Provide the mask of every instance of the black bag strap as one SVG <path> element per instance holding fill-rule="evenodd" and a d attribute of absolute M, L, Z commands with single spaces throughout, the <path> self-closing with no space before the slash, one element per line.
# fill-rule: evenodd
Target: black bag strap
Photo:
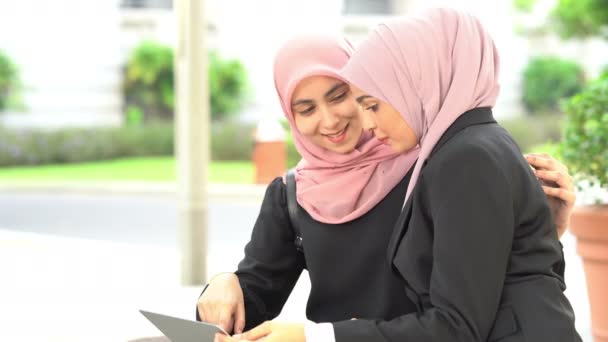
<path fill-rule="evenodd" d="M 286 189 L 288 212 L 292 227 L 293 227 L 295 239 L 294 244 L 298 251 L 303 252 L 303 241 L 298 223 L 300 222 L 299 217 L 299 210 L 296 195 L 296 188 L 295 173 L 294 169 L 288 169 L 286 176 Z"/>

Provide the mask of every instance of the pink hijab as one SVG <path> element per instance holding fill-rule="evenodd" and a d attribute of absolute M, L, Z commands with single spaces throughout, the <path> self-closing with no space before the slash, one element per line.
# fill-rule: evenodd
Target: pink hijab
<path fill-rule="evenodd" d="M 296 168 L 297 198 L 299 204 L 317 221 L 332 224 L 337 224 L 351 221 L 365 214 L 383 199 L 402 179 L 417 159 L 415 153 L 404 155 L 398 155 L 369 134 L 363 135 L 355 150 L 347 154 L 339 154 L 317 146 L 301 135 L 296 127 L 291 107 L 292 95 L 299 82 L 310 76 L 327 76 L 343 80 L 337 73 L 345 65 L 354 50 L 348 41 L 325 36 L 307 36 L 290 40 L 280 50 L 275 58 L 274 71 L 275 86 L 285 115 L 288 120 L 294 139 L 296 147 L 302 157 Z"/>
<path fill-rule="evenodd" d="M 406 194 L 406 201 L 417 182 L 422 165 L 446 130 L 466 111 L 479 107 L 494 107 L 499 91 L 498 77 L 499 67 L 499 57 L 492 38 L 475 17 L 455 10 L 441 8 L 428 10 L 420 15 L 401 18 L 386 22 L 374 30 L 353 55 L 341 73 L 344 78 L 367 93 L 393 106 L 413 129 L 419 139 L 419 150 L 408 152 L 404 155 L 419 155 Z"/>

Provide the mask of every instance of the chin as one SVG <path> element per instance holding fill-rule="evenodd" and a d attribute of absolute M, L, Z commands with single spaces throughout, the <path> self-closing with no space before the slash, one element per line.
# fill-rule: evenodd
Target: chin
<path fill-rule="evenodd" d="M 351 143 L 349 143 L 339 146 L 331 146 L 331 148 L 326 147 L 326 149 L 327 149 L 333 152 L 341 154 L 347 154 L 351 152 L 355 149 L 355 144 Z"/>
<path fill-rule="evenodd" d="M 339 147 L 330 149 L 333 151 L 333 152 L 341 154 L 346 154 L 354 150 L 354 148 L 350 148 L 346 146 L 341 146 Z"/>

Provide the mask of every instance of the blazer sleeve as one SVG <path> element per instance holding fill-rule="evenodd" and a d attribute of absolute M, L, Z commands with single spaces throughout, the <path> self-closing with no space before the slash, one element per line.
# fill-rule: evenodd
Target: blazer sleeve
<path fill-rule="evenodd" d="M 246 331 L 266 321 L 278 316 L 304 268 L 304 255 L 297 250 L 294 244 L 295 234 L 288 215 L 286 199 L 286 188 L 281 178 L 276 178 L 269 186 L 265 195 L 260 212 L 254 226 L 250 241 L 246 245 L 244 258 L 239 264 L 236 273 L 244 293 L 246 317 Z"/>
<path fill-rule="evenodd" d="M 430 161 L 419 181 L 420 190 L 415 195 L 421 196 L 432 225 L 433 234 L 432 263 L 429 292 L 430 304 L 418 313 L 404 315 L 389 321 L 367 320 L 342 321 L 334 324 L 337 342 L 379 341 L 420 342 L 440 342 L 447 341 L 486 342 L 492 328 L 500 300 L 513 238 L 514 226 L 512 195 L 509 180 L 496 157 L 479 146 L 465 146 L 456 151 L 452 150 L 434 163 Z M 397 252 L 393 263 L 407 262 L 408 251 Z"/>
<path fill-rule="evenodd" d="M 245 256 L 238 266 L 236 273 L 243 292 L 246 317 L 246 331 L 266 321 L 275 318 L 280 312 L 304 268 L 304 255 L 296 250 L 294 243 L 295 235 L 287 211 L 285 186 L 280 178 L 276 178 L 267 188 L 260 212 L 254 226 L 250 240 L 245 248 Z M 196 320 L 201 321 L 197 308 L 196 313 Z M 206 285 L 201 295 L 206 291 Z"/>

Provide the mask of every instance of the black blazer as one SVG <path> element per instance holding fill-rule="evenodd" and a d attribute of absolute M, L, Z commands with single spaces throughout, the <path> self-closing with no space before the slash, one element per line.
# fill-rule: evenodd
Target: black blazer
<path fill-rule="evenodd" d="M 418 182 L 402 211 L 389 244 L 388 259 L 393 270 L 406 282 L 404 290 L 417 307 L 417 313 L 403 315 L 389 321 L 367 320 L 344 321 L 333 324 L 337 342 L 369 342 L 382 341 L 417 342 L 472 341 L 535 342 L 582 341 L 575 330 L 573 310 L 564 294 L 564 258 L 545 196 L 534 174 L 509 134 L 494 121 L 490 108 L 478 108 L 464 114 L 445 133 L 424 165 Z"/>

